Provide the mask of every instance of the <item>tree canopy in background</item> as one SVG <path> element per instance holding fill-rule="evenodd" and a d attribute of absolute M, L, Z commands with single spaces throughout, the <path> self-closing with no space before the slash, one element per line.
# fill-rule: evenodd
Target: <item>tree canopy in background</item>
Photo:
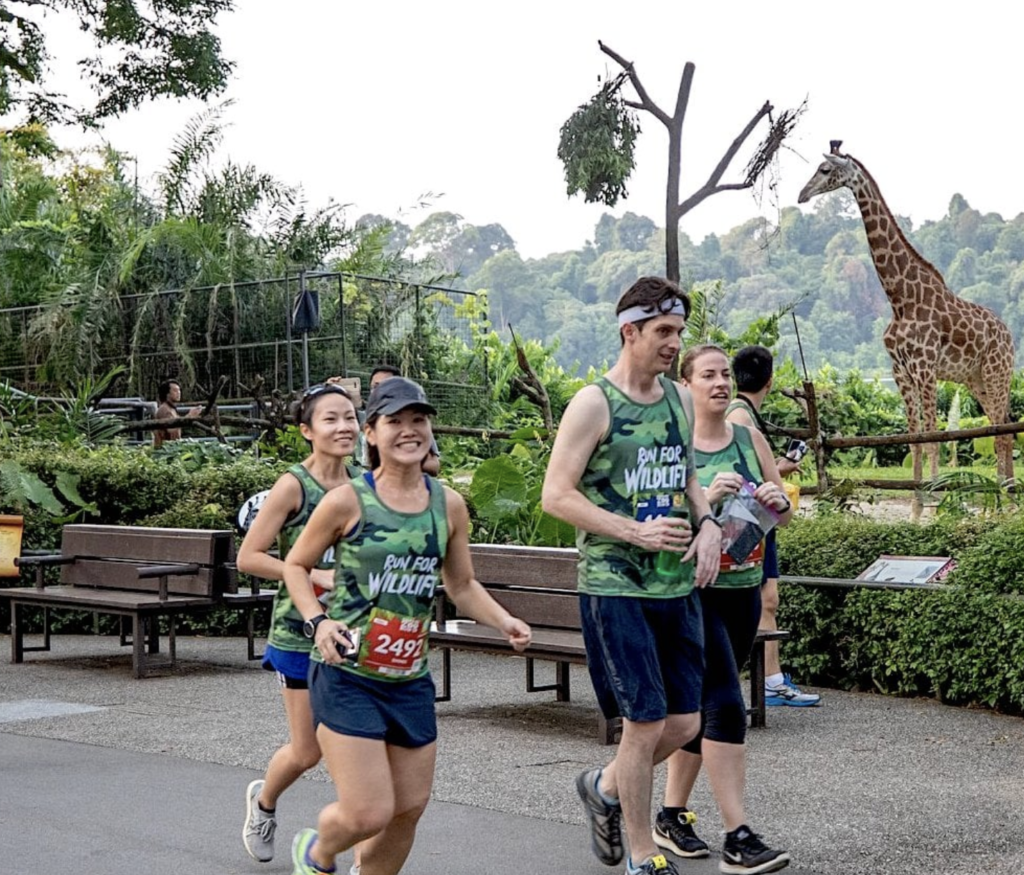
<path fill-rule="evenodd" d="M 3 0 L 0 4 L 0 115 L 11 115 L 28 122 L 56 122 L 87 125 L 122 113 L 156 97 L 207 99 L 222 92 L 234 65 L 221 57 L 221 43 L 212 29 L 218 15 L 234 8 L 231 0 L 28 0 Z M 81 78 L 91 85 L 97 96 L 94 106 L 74 107 L 46 85 L 52 56 L 42 22 L 48 14 L 73 20 L 92 41 L 97 54 L 77 60 Z"/>

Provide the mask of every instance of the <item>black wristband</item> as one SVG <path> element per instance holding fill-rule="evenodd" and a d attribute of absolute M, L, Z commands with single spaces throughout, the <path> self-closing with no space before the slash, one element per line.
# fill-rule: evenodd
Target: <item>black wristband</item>
<path fill-rule="evenodd" d="M 697 521 L 696 530 L 698 533 L 705 523 L 709 521 L 722 529 L 722 523 L 709 513 L 703 516 Z"/>

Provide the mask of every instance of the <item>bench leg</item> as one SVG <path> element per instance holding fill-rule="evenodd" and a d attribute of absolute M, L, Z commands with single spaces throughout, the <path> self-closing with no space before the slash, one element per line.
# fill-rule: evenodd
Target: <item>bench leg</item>
<path fill-rule="evenodd" d="M 48 607 L 43 607 L 43 645 L 39 648 L 28 648 L 31 649 L 39 649 L 48 653 L 51 648 L 51 636 L 50 611 Z"/>
<path fill-rule="evenodd" d="M 146 619 L 144 623 L 146 631 L 146 635 L 147 649 L 149 654 L 156 654 L 160 652 L 160 643 L 159 638 L 160 634 L 159 625 L 159 617 L 154 616 Z"/>
<path fill-rule="evenodd" d="M 435 694 L 435 702 L 443 702 L 451 700 L 451 648 L 446 647 L 441 649 L 442 657 L 442 679 L 441 690 Z"/>
<path fill-rule="evenodd" d="M 11 600 L 11 663 L 23 663 L 25 653 L 32 652 L 49 652 L 51 648 L 51 631 L 49 607 L 43 606 L 42 611 L 43 626 L 42 635 L 43 640 L 41 645 L 25 645 L 24 640 L 25 629 L 24 614 L 25 606 Z"/>
<path fill-rule="evenodd" d="M 559 662 L 555 663 L 556 681 L 552 684 L 538 685 L 535 680 L 534 667 L 536 659 L 526 657 L 526 686 L 527 692 L 538 692 L 552 690 L 556 690 L 556 701 L 563 702 L 569 702 L 571 697 L 569 663 Z"/>
<path fill-rule="evenodd" d="M 174 615 L 169 616 L 168 644 L 170 665 L 174 666 L 176 662 L 176 619 Z M 155 630 L 157 634 L 157 643 L 158 645 L 159 625 L 159 618 L 154 616 L 153 621 Z"/>
<path fill-rule="evenodd" d="M 23 623 L 21 613 L 21 606 L 16 602 L 12 600 L 10 604 L 11 618 L 11 663 L 22 663 L 24 659 L 23 632 Z"/>
<path fill-rule="evenodd" d="M 622 717 L 606 718 L 603 713 L 598 711 L 598 738 L 599 742 L 605 745 L 611 745 L 616 743 L 621 739 L 622 729 Z"/>
<path fill-rule="evenodd" d="M 132 655 L 133 672 L 134 678 L 141 678 L 145 676 L 146 670 L 145 637 L 145 630 L 146 620 L 137 613 L 132 615 Z"/>
<path fill-rule="evenodd" d="M 751 728 L 761 728 L 766 726 L 766 709 L 764 688 L 765 672 L 765 640 L 756 640 L 750 653 L 750 692 L 751 706 L 749 710 Z"/>
<path fill-rule="evenodd" d="M 263 660 L 263 653 L 256 654 L 255 649 L 256 627 L 256 615 L 257 609 L 254 605 L 247 609 L 247 657 L 249 661 Z"/>

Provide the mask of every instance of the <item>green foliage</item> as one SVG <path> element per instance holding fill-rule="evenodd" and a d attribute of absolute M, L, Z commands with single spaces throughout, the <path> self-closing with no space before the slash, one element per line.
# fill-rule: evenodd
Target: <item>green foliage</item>
<path fill-rule="evenodd" d="M 621 94 L 621 88 L 626 78 L 624 73 L 607 81 L 589 102 L 578 107 L 562 126 L 557 154 L 563 163 L 568 196 L 583 192 L 586 203 L 599 202 L 611 207 L 627 195 L 626 184 L 635 166 L 634 147 L 640 129 L 635 113 L 626 106 Z"/>
<path fill-rule="evenodd" d="M 573 528 L 545 513 L 540 503 L 542 485 L 550 453 L 548 437 L 542 430 L 526 428 L 516 432 L 509 440 L 505 452 L 479 464 L 474 473 L 469 492 L 470 502 L 478 522 L 472 537 L 475 541 L 539 546 L 570 546 L 574 541 L 575 533 Z"/>
<path fill-rule="evenodd" d="M 97 3 L 83 3 L 72 0 L 9 0 L 0 10 L 0 115 L 16 113 L 37 121 L 89 124 L 106 117 L 118 115 L 147 101 L 162 96 L 207 98 L 223 90 L 234 65 L 220 57 L 220 42 L 211 29 L 219 13 L 232 9 L 232 0 L 177 0 L 142 4 L 134 0 L 107 0 Z M 95 107 L 80 110 L 65 103 L 61 94 L 49 91 L 44 83 L 52 61 L 44 26 L 47 14 L 69 19 L 92 39 L 97 55 L 77 61 L 80 73 L 99 95 Z"/>
<path fill-rule="evenodd" d="M 794 638 L 785 645 L 784 660 L 803 680 L 845 688 L 873 689 L 897 695 L 931 695 L 953 704 L 977 704 L 1017 713 L 1024 713 L 1024 602 L 1017 597 L 1024 589 L 1024 578 L 1015 561 L 1024 547 L 1024 517 L 1017 513 L 985 517 L 940 518 L 926 525 L 894 524 L 837 516 L 798 519 L 778 534 L 783 575 L 855 577 L 878 555 L 946 555 L 959 562 L 942 591 L 841 590 L 783 586 L 778 625 L 793 630 Z"/>
<path fill-rule="evenodd" d="M 12 450 L 0 469 L 0 506 L 37 505 L 56 517 L 66 514 L 66 508 L 55 496 L 54 489 L 73 507 L 81 521 L 114 524 L 154 524 L 141 522 L 156 518 L 174 519 L 174 513 L 187 506 L 187 515 L 210 505 L 221 505 L 226 520 L 251 494 L 270 487 L 284 466 L 258 460 L 248 453 L 219 457 L 213 454 L 183 461 L 172 456 L 157 458 L 150 451 L 113 445 L 90 449 L 41 443 Z M 38 543 L 34 527 L 26 523 L 26 541 L 31 546 L 55 546 Z"/>

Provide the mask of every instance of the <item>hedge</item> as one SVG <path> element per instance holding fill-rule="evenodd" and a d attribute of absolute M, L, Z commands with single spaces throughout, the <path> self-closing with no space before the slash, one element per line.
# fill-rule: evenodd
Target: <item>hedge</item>
<path fill-rule="evenodd" d="M 902 696 L 933 696 L 949 704 L 985 706 L 1016 714 L 1024 713 L 1024 574 L 1020 559 L 1024 554 L 1024 515 L 1007 513 L 996 516 L 942 519 L 926 524 L 887 523 L 840 515 L 798 519 L 778 534 L 781 574 L 854 578 L 880 554 L 953 556 L 959 564 L 947 579 L 950 588 L 940 591 L 838 590 L 783 584 L 780 594 L 779 627 L 792 630 L 793 638 L 784 645 L 783 660 L 801 682 L 846 689 L 871 689 Z"/>
<path fill-rule="evenodd" d="M 96 515 L 79 511 L 72 521 L 92 523 L 211 529 L 235 529 L 236 512 L 247 497 L 271 486 L 287 464 L 260 460 L 247 453 L 217 465 L 195 468 L 178 458 L 154 458 L 150 453 L 114 444 L 93 449 L 62 446 L 34 445 L 17 450 L 7 449 L 3 454 L 53 487 L 60 471 L 79 477 L 79 494 L 86 503 L 94 503 L 99 511 Z M 30 506 L 16 509 L 26 517 L 23 549 L 59 550 L 61 522 L 39 508 Z M 235 611 L 217 611 L 203 617 L 182 617 L 178 623 L 179 633 L 245 634 L 243 615 Z M 51 617 L 52 630 L 72 633 L 117 632 L 117 618 L 84 612 L 59 611 Z M 11 621 L 7 601 L 0 604 L 0 628 L 7 630 Z M 41 614 L 27 612 L 28 630 L 41 631 Z M 0 485 L 0 507 L 12 510 L 11 500 Z"/>

